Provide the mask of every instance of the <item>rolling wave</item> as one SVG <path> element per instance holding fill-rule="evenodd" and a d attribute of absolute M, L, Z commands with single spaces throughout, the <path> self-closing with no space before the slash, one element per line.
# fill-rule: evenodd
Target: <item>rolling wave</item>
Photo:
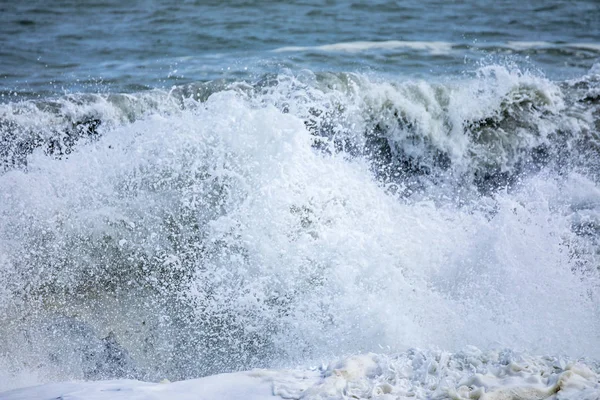
<path fill-rule="evenodd" d="M 469 344 L 485 348 L 501 346 L 597 357 L 599 325 L 597 256 L 600 197 L 598 154 L 598 68 L 575 80 L 557 83 L 529 72 L 491 64 L 452 82 L 390 81 L 357 74 L 311 73 L 265 75 L 253 82 L 221 81 L 132 94 L 78 95 L 0 105 L 0 216 L 0 335 L 11 339 L 0 345 L 0 369 L 16 387 L 34 374 L 36 381 L 125 377 L 144 379 L 179 379 L 255 367 L 273 367 L 384 348 L 395 352 L 414 346 L 459 349 Z"/>

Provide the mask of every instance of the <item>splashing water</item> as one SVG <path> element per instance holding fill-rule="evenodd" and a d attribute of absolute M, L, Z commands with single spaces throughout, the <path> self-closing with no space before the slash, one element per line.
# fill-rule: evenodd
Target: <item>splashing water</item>
<path fill-rule="evenodd" d="M 129 377 L 149 380 L 186 378 L 255 367 L 279 367 L 351 353 L 435 346 L 452 351 L 471 345 L 599 357 L 598 242 L 600 207 L 598 152 L 598 68 L 578 80 L 559 83 L 509 67 L 489 65 L 458 81 L 434 83 L 422 81 L 395 82 L 349 74 L 298 74 L 266 75 L 256 82 L 226 82 L 194 85 L 136 95 L 74 95 L 49 101 L 10 103 L 0 106 L 3 173 L 0 177 L 0 337 L 0 381 L 11 381 L 3 389 L 51 380 Z"/>

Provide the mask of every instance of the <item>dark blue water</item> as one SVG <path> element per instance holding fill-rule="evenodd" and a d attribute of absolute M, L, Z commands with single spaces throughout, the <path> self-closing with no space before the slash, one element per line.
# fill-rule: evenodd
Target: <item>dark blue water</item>
<path fill-rule="evenodd" d="M 296 70 L 362 72 L 419 77 L 456 74 L 471 69 L 478 62 L 516 62 L 556 78 L 572 77 L 587 71 L 600 56 L 600 3 L 595 0 L 573 1 L 371 1 L 367 2 L 347 1 L 178 1 L 152 0 L 34 1 L 5 1 L 0 5 L 0 88 L 6 97 L 11 92 L 32 96 L 63 92 L 134 91 L 183 83 L 219 79 L 248 79 L 269 72 L 279 72 L 286 68 Z M 340 46 L 318 47 L 358 41 L 371 43 L 355 48 Z"/>

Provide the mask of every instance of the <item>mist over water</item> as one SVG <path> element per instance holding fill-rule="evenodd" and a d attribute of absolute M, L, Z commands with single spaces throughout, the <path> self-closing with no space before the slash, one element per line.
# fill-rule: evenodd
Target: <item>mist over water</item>
<path fill-rule="evenodd" d="M 349 28 L 357 19 L 386 15 L 392 27 L 402 25 L 392 17 L 435 18 L 417 5 L 377 4 L 370 10 L 337 4 L 342 28 L 301 36 L 291 28 L 283 37 L 247 37 L 239 42 L 222 34 L 219 47 L 207 39 L 197 53 L 182 42 L 155 56 L 160 68 L 169 68 L 171 57 L 190 55 L 176 66 L 186 72 L 171 80 L 148 68 L 149 54 L 131 53 L 114 68 L 100 62 L 121 53 L 127 41 L 95 42 L 89 37 L 68 40 L 42 57 L 59 57 L 70 47 L 92 50 L 91 41 L 111 54 L 97 60 L 73 53 L 77 65 L 39 67 L 26 61 L 21 72 L 13 66 L 28 50 L 1 59 L 5 99 L 0 106 L 0 391 L 49 381 L 121 378 L 176 380 L 258 367 L 272 368 L 317 364 L 328 359 L 368 352 L 391 354 L 415 347 L 458 351 L 468 346 L 597 359 L 600 355 L 599 251 L 600 201 L 600 70 L 594 32 L 580 30 L 598 13 L 590 2 L 527 11 L 544 21 L 567 21 L 562 36 L 547 22 L 535 38 L 520 34 L 528 29 L 522 18 L 514 32 L 499 24 L 488 42 L 466 40 L 457 21 L 450 37 L 428 27 L 421 35 L 391 35 L 371 27 L 359 35 Z M 152 13 L 166 40 L 191 29 L 192 18 L 175 30 L 176 15 L 207 6 L 166 10 L 158 1 L 129 9 L 108 4 L 80 8 L 66 3 L 54 10 L 5 4 L 3 8 L 28 8 L 1 14 L 21 28 L 0 33 L 20 39 L 26 25 L 50 41 L 61 23 L 43 25 L 40 15 L 55 12 L 58 21 L 66 11 L 79 16 L 98 10 L 92 26 L 122 13 L 135 22 L 142 12 Z M 230 3 L 229 28 L 216 24 L 216 31 L 254 30 L 245 23 L 247 8 Z M 328 11 L 310 4 L 288 6 L 311 20 Z M 447 16 L 483 15 L 478 10 L 445 9 Z M 474 19 L 471 35 L 481 37 L 487 22 Z M 215 48 L 227 49 L 228 55 L 211 64 Z M 290 15 L 288 7 L 275 6 L 275 15 Z M 207 76 L 194 70 L 200 63 L 207 68 Z M 277 31 L 278 18 L 264 29 Z M 94 84 L 80 82 L 86 73 Z M 147 41 L 157 33 L 142 32 Z"/>

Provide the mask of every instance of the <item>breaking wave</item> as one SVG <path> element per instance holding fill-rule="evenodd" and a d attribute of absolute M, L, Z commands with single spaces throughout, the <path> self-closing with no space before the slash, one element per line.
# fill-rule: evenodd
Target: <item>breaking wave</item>
<path fill-rule="evenodd" d="M 0 104 L 0 337 L 0 378 L 11 387 L 53 380 L 131 377 L 148 380 L 187 378 L 254 367 L 276 367 L 358 352 L 437 346 L 452 351 L 471 345 L 599 357 L 598 231 L 600 224 L 599 147 L 600 73 L 597 67 L 576 81 L 558 82 L 508 66 L 488 65 L 462 77 L 434 82 L 385 80 L 364 75 L 303 72 L 263 76 L 252 82 L 220 81 L 131 94 L 80 94 L 51 99 Z"/>

